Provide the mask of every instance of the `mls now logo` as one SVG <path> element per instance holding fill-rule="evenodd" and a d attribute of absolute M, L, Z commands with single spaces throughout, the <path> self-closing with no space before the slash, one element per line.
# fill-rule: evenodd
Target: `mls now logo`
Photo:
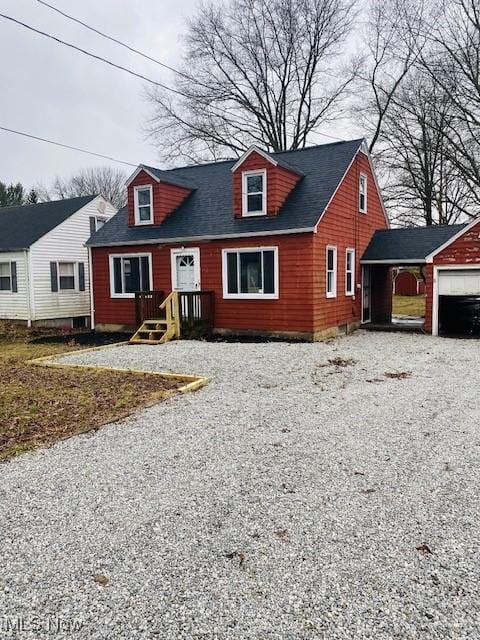
<path fill-rule="evenodd" d="M 53 635 L 63 632 L 77 632 L 81 630 L 83 625 L 81 621 L 64 619 L 56 616 L 47 616 L 44 618 L 37 617 L 29 618 L 18 616 L 6 616 L 0 619 L 0 631 L 7 633 L 12 632 L 17 633 L 30 631 L 37 632 L 41 632 Z"/>

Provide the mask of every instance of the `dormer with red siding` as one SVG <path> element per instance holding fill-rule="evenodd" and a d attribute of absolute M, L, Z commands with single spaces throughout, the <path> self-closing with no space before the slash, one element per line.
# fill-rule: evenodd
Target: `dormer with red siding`
<path fill-rule="evenodd" d="M 168 172 L 140 165 L 127 182 L 128 200 L 128 225 L 132 227 L 137 226 L 154 225 L 158 226 L 183 203 L 193 190 L 187 184 L 172 176 Z"/>
<path fill-rule="evenodd" d="M 278 215 L 288 196 L 302 177 L 302 173 L 255 147 L 251 147 L 232 168 L 233 198 L 233 213 L 236 218 L 246 218 L 262 216 L 274 216 Z"/>

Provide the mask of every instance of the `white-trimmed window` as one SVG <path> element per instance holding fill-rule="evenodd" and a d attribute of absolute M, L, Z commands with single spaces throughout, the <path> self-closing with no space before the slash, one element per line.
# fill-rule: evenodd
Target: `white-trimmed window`
<path fill-rule="evenodd" d="M 266 215 L 266 185 L 267 173 L 265 168 L 264 170 L 248 171 L 242 173 L 242 215 L 247 216 Z"/>
<path fill-rule="evenodd" d="M 92 235 L 97 231 L 104 225 L 106 221 L 105 217 L 94 216 L 90 216 L 89 220 L 90 226 L 90 234 Z"/>
<path fill-rule="evenodd" d="M 326 298 L 335 298 L 337 294 L 337 246 L 327 246 L 326 251 Z"/>
<path fill-rule="evenodd" d="M 353 296 L 355 292 L 355 249 L 346 249 L 345 268 L 345 296 Z"/>
<path fill-rule="evenodd" d="M 85 291 L 85 263 L 80 262 L 55 261 L 50 263 L 51 289 L 52 292 L 74 292 Z"/>
<path fill-rule="evenodd" d="M 153 192 L 152 185 L 146 185 L 144 186 L 140 186 L 134 187 L 134 200 L 135 222 L 136 225 L 153 224 Z"/>
<path fill-rule="evenodd" d="M 359 179 L 359 211 L 362 213 L 367 213 L 367 176 L 364 174 L 360 174 Z"/>
<path fill-rule="evenodd" d="M 279 295 L 278 260 L 278 247 L 262 247 L 260 248 L 225 249 L 222 252 L 223 264 L 223 297 L 234 299 L 278 299 Z"/>
<path fill-rule="evenodd" d="M 151 253 L 146 254 L 134 254 L 118 255 L 114 254 L 110 255 L 110 279 L 111 297 L 121 297 L 130 298 L 134 297 L 136 292 L 152 290 L 152 272 Z"/>
<path fill-rule="evenodd" d="M 0 262 L 0 293 L 5 292 L 9 293 L 13 293 L 17 292 L 16 262 L 6 261 L 8 262 Z"/>

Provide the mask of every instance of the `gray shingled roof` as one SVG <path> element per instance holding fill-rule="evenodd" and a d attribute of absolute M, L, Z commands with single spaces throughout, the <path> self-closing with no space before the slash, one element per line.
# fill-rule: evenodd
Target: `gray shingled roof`
<path fill-rule="evenodd" d="M 236 236 L 259 233 L 266 234 L 273 232 L 306 229 L 313 229 L 363 142 L 359 140 L 329 144 L 293 151 L 270 154 L 276 160 L 288 165 L 303 175 L 295 189 L 291 193 L 278 216 L 238 219 L 233 216 L 231 169 L 237 161 L 228 161 L 187 167 L 159 172 L 165 180 L 178 180 L 194 189 L 181 206 L 159 226 L 128 227 L 126 207 L 113 216 L 87 243 L 94 246 L 114 245 L 201 237 Z"/>
<path fill-rule="evenodd" d="M 16 206 L 0 208 L 0 251 L 27 249 L 35 242 L 92 200 L 98 196 L 91 195 L 68 199 L 22 206 Z"/>
<path fill-rule="evenodd" d="M 399 264 L 403 260 L 423 262 L 428 255 L 447 241 L 467 225 L 459 225 L 444 225 L 413 228 L 389 229 L 376 231 L 362 257 L 362 261 L 399 261 Z"/>

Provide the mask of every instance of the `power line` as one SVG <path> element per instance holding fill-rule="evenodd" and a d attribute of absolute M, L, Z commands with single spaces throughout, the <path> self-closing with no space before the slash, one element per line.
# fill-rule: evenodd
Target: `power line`
<path fill-rule="evenodd" d="M 188 79 L 188 75 L 161 61 L 139 50 L 116 38 L 103 32 L 98 29 L 75 17 L 46 2 L 43 0 L 38 0 L 36 1 L 56 12 L 66 18 L 107 39 L 148 60 L 172 72 Z"/>
<path fill-rule="evenodd" d="M 37 2 L 68 19 L 99 35 L 156 64 L 188 80 L 192 80 L 190 76 L 167 64 L 147 54 L 108 34 L 65 12 L 43 0 L 37 0 Z M 242 117 L 237 114 L 232 114 L 226 110 L 217 106 L 209 105 L 209 108 L 216 110 L 232 117 L 239 118 L 246 122 Z M 341 141 L 344 139 L 317 131 L 312 131 L 318 135 L 335 140 Z M 166 85 L 160 85 L 164 88 L 171 91 L 176 91 L 177 94 L 188 98 L 189 96 L 182 92 L 174 89 Z M 331 73 L 323 72 L 328 76 L 337 78 Z M 24 23 L 20 23 L 25 27 Z M 201 85 L 207 87 L 207 85 Z"/>
<path fill-rule="evenodd" d="M 125 161 L 106 155 L 94 152 L 48 139 L 24 132 L 8 128 L 0 125 L 0 130 L 10 133 L 15 134 L 39 141 L 45 142 L 53 145 L 98 157 L 126 165 L 136 167 L 140 165 Z"/>

